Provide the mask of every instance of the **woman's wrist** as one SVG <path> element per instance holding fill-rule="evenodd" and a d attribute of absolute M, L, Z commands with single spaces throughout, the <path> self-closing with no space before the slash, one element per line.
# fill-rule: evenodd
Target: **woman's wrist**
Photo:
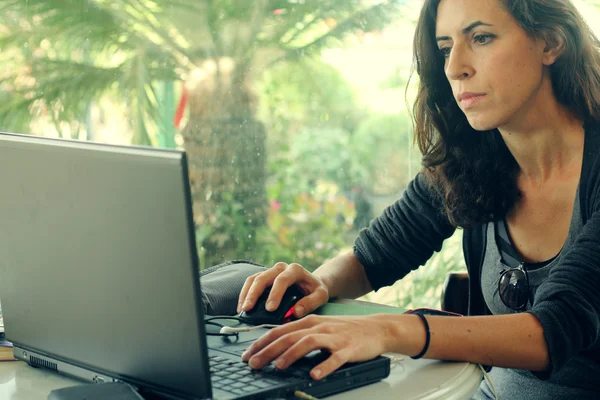
<path fill-rule="evenodd" d="M 426 343 L 426 329 L 420 317 L 416 315 L 398 314 L 380 314 L 372 316 L 372 323 L 376 324 L 383 337 L 383 352 L 388 352 L 397 353 L 409 356 L 414 356 L 420 354 L 424 348 Z"/>
<path fill-rule="evenodd" d="M 422 349 L 417 355 L 413 356 L 410 357 L 414 359 L 419 359 L 423 357 L 427 352 L 429 348 L 430 342 L 431 337 L 430 328 L 427 318 L 422 314 L 416 314 L 421 320 L 425 329 L 426 336 L 425 337 L 425 341 L 424 345 Z"/>
<path fill-rule="evenodd" d="M 336 297 L 332 295 L 332 284 L 328 276 L 321 276 L 316 274 L 312 274 L 314 275 L 316 279 L 320 280 L 321 282 L 324 286 L 327 292 L 329 300 L 335 299 L 333 298 Z"/>
<path fill-rule="evenodd" d="M 356 298 L 372 291 L 370 284 L 366 275 L 364 267 L 357 259 L 352 252 L 348 252 L 339 255 L 327 261 L 313 272 L 313 275 L 319 277 L 326 287 L 330 298 Z"/>

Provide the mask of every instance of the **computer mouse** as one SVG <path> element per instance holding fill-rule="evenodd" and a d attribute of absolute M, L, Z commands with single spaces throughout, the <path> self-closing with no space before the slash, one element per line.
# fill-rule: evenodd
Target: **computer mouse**
<path fill-rule="evenodd" d="M 293 315 L 294 310 L 294 306 L 301 298 L 305 296 L 304 292 L 296 285 L 292 285 L 287 289 L 282 298 L 280 305 L 276 310 L 271 312 L 266 310 L 266 304 L 271 288 L 267 288 L 258 299 L 253 309 L 246 311 L 242 311 L 239 315 L 239 319 L 248 324 L 255 325 L 267 324 L 280 325 L 284 323 L 289 322 L 295 319 Z"/>

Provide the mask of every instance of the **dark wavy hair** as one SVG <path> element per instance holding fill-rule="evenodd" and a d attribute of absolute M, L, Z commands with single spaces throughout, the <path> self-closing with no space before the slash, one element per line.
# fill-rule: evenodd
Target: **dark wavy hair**
<path fill-rule="evenodd" d="M 482 132 L 473 129 L 455 100 L 444 70 L 444 59 L 437 48 L 435 31 L 438 6 L 441 0 L 425 0 L 415 33 L 412 73 L 416 70 L 419 77 L 419 89 L 413 108 L 413 115 L 415 126 L 415 139 L 422 153 L 423 172 L 432 186 L 440 195 L 445 213 L 454 226 L 466 228 L 504 216 L 520 197 L 516 179 L 519 171 L 519 166 L 505 144 L 498 130 Z M 553 90 L 559 102 L 582 120 L 594 119 L 600 121 L 600 43 L 573 4 L 568 0 L 499 0 L 530 38 L 545 39 L 548 44 L 556 44 L 558 36 L 564 41 L 564 47 L 559 58 L 550 68 Z"/>

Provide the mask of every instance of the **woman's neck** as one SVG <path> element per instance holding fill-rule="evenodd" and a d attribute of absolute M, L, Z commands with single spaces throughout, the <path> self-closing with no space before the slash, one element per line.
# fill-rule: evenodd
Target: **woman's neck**
<path fill-rule="evenodd" d="M 559 179 L 572 177 L 580 172 L 583 154 L 584 134 L 583 122 L 557 103 L 551 102 L 535 112 L 530 112 L 519 120 L 498 128 L 508 148 L 519 165 L 521 170 L 519 177 L 520 183 L 530 187 L 542 187 L 546 183 Z"/>

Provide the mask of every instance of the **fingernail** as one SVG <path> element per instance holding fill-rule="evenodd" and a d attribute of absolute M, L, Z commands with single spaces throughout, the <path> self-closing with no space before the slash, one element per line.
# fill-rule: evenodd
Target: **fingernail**
<path fill-rule="evenodd" d="M 305 313 L 305 308 L 303 306 L 300 306 L 296 307 L 296 315 L 299 317 L 303 317 Z"/>
<path fill-rule="evenodd" d="M 249 351 L 244 351 L 242 354 L 242 361 L 246 362 L 249 357 L 250 354 Z"/>
<path fill-rule="evenodd" d="M 254 358 L 251 358 L 249 363 L 252 368 L 258 368 L 260 364 L 260 358 L 256 357 L 252 357 Z"/>
<path fill-rule="evenodd" d="M 276 368 L 280 369 L 284 366 L 285 362 L 283 359 L 280 359 L 276 360 L 274 364 Z"/>
<path fill-rule="evenodd" d="M 319 369 L 315 369 L 313 373 L 315 379 L 319 379 L 321 377 L 322 373 L 323 372 Z"/>
<path fill-rule="evenodd" d="M 266 305 L 266 309 L 269 311 L 274 311 L 276 309 L 275 304 L 275 302 L 273 301 L 269 301 Z"/>

